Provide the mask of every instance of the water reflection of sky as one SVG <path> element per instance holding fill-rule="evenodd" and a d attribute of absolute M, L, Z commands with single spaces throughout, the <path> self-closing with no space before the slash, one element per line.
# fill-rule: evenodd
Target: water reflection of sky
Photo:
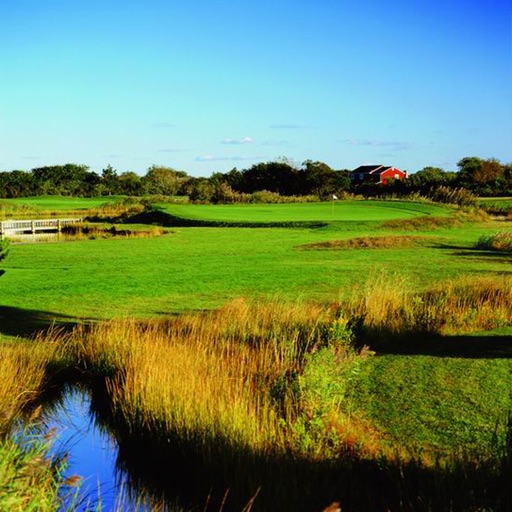
<path fill-rule="evenodd" d="M 74 388 L 64 396 L 62 403 L 46 413 L 43 419 L 47 428 L 55 428 L 56 434 L 53 449 L 54 453 L 67 453 L 69 458 L 65 477 L 76 475 L 82 476 L 82 481 L 79 504 L 72 509 L 79 511 L 94 510 L 101 497 L 101 510 L 106 512 L 116 510 L 133 510 L 135 505 L 129 503 L 126 497 L 121 497 L 123 488 L 120 476 L 116 472 L 117 445 L 114 439 L 96 425 L 90 413 L 90 398 L 88 394 L 78 388 Z"/>

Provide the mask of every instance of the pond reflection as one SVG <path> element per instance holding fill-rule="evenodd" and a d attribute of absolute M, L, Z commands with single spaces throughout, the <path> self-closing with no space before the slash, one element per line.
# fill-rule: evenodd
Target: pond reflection
<path fill-rule="evenodd" d="M 126 478 L 116 467 L 118 452 L 117 442 L 104 428 L 100 427 L 91 411 L 91 398 L 87 391 L 79 387 L 74 387 L 69 389 L 57 403 L 47 408 L 43 413 L 42 418 L 45 429 L 54 429 L 55 439 L 52 449 L 53 454 L 67 454 L 68 462 L 65 476 L 79 475 L 82 480 L 78 502 L 73 505 L 73 510 L 83 511 L 90 510 L 116 511 L 127 510 L 145 511 L 150 509 L 142 501 L 132 497 L 124 483 Z"/>

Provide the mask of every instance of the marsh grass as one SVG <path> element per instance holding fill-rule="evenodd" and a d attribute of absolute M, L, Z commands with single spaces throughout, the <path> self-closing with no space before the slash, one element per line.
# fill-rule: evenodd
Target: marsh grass
<path fill-rule="evenodd" d="M 113 421 L 126 451 L 136 458 L 135 471 L 141 471 L 140 452 L 152 453 L 151 464 L 163 486 L 177 479 L 205 496 L 215 487 L 209 511 L 219 507 L 227 487 L 230 491 L 227 510 L 236 510 L 261 488 L 255 507 L 259 510 L 308 510 L 337 498 L 358 510 L 412 510 L 424 505 L 426 510 L 468 510 L 487 503 L 503 503 L 507 495 L 493 483 L 510 475 L 508 453 L 500 440 L 493 454 L 460 454 L 455 448 L 452 454 L 438 459 L 429 452 L 424 458 L 407 456 L 398 443 L 394 451 L 380 442 L 378 429 L 351 412 L 350 396 L 372 351 L 366 347 L 354 351 L 353 329 L 361 312 L 366 333 L 395 334 L 406 328 L 426 333 L 447 328 L 442 312 L 451 312 L 450 328 L 464 329 L 477 324 L 467 321 L 468 313 L 489 303 L 489 310 L 510 314 L 510 282 L 497 283 L 491 280 L 457 281 L 424 293 L 418 301 L 408 283 L 389 279 L 366 285 L 365 301 L 329 307 L 314 304 L 258 303 L 236 300 L 216 311 L 147 322 L 119 321 L 94 325 L 90 330 L 78 329 L 67 343 L 81 366 L 104 378 Z M 179 465 L 179 470 L 169 467 L 169 461 Z M 390 317 L 390 308 L 402 312 Z M 466 496 L 467 486 L 474 490 Z"/>
<path fill-rule="evenodd" d="M 33 343 L 12 341 L 0 343 L 0 436 L 8 432 L 13 423 L 20 419 L 20 414 L 37 399 L 38 394 L 44 382 L 48 362 L 55 356 L 55 345 L 37 342 Z"/>
<path fill-rule="evenodd" d="M 285 445 L 268 388 L 280 376 L 296 368 L 305 352 L 321 342 L 323 334 L 321 327 L 329 312 L 319 306 L 261 305 L 235 301 L 219 311 L 202 315 L 185 315 L 173 319 L 142 324 L 126 321 L 98 325 L 84 333 L 79 343 L 79 357 L 83 363 L 101 372 L 113 375 L 109 382 L 114 405 L 123 408 L 123 416 L 128 418 L 143 415 L 149 424 L 165 425 L 165 431 L 174 431 L 183 439 L 192 438 L 201 444 L 218 435 L 237 445 L 250 446 L 252 450 L 263 451 Z"/>
<path fill-rule="evenodd" d="M 434 334 L 443 335 L 488 330 L 512 324 L 512 281 L 508 276 L 480 277 L 466 277 L 445 281 L 425 291 L 418 291 L 404 278 L 383 273 L 375 273 L 367 281 L 362 289 L 355 291 L 347 306 L 347 311 L 355 319 L 359 329 L 368 343 L 390 338 L 407 338 L 413 333 L 428 335 Z"/>
<path fill-rule="evenodd" d="M 42 407 L 35 407 L 46 380 L 48 366 L 52 361 L 60 360 L 60 349 L 54 342 L 42 341 L 42 336 L 32 342 L 5 342 L 0 345 L 0 510 L 4 511 L 23 512 L 32 510 L 44 512 L 57 510 L 61 504 L 62 493 L 66 490 L 74 494 L 75 481 L 66 481 L 63 476 L 64 462 L 61 458 L 51 456 L 52 435 L 33 434 L 31 427 L 37 420 Z M 20 431 L 19 426 L 28 416 L 28 424 Z M 54 341 L 59 334 L 51 331 L 48 336 Z M 16 436 L 12 435 L 14 428 L 18 429 Z"/>
<path fill-rule="evenodd" d="M 481 236 L 476 244 L 476 248 L 480 249 L 498 251 L 503 251 L 508 252 L 512 251 L 512 231 L 502 231 L 495 233 Z"/>
<path fill-rule="evenodd" d="M 48 512 L 57 510 L 61 504 L 59 493 L 64 486 L 63 470 L 65 462 L 58 458 L 52 458 L 50 454 L 51 437 L 33 436 L 28 432 L 21 434 L 17 442 L 9 438 L 0 439 L 0 510 L 16 512 L 35 511 Z M 75 482 L 67 482 L 74 486 Z M 23 445 L 19 442 L 23 439 Z"/>
<path fill-rule="evenodd" d="M 162 228 L 156 226 L 149 229 L 130 229 L 120 228 L 115 225 L 110 226 L 80 223 L 82 224 L 68 225 L 63 227 L 61 232 L 64 237 L 74 240 L 87 239 L 110 238 L 144 238 L 162 236 L 168 232 Z"/>
<path fill-rule="evenodd" d="M 15 398 L 20 409 L 39 389 L 46 373 L 78 368 L 94 386 L 103 388 L 101 401 L 109 422 L 120 443 L 120 456 L 135 474 L 130 485 L 137 485 L 137 472 L 152 471 L 161 489 L 178 481 L 190 490 L 190 494 L 200 501 L 211 495 L 208 510 L 235 510 L 240 510 L 250 502 L 250 510 L 318 510 L 335 499 L 356 510 L 412 510 L 423 504 L 427 510 L 476 510 L 476 504 L 504 503 L 504 495 L 493 482 L 510 476 L 509 452 L 503 446 L 486 459 L 472 454 L 438 460 L 407 457 L 399 451 L 383 450 L 378 430 L 351 412 L 352 387 L 357 383 L 372 352 L 367 346 L 355 351 L 354 329 L 361 327 L 365 333 L 399 333 L 401 328 L 430 333 L 442 317 L 441 310 L 452 315 L 451 325 L 463 329 L 476 323 L 467 323 L 468 310 L 479 310 L 489 303 L 487 313 L 501 311 L 504 321 L 510 321 L 510 281 L 483 280 L 457 281 L 418 295 L 408 283 L 387 278 L 374 278 L 353 302 L 330 306 L 306 303 L 232 301 L 218 310 L 149 321 L 119 320 L 78 327 L 71 333 L 51 331 L 32 344 L 2 345 L 1 375 L 24 386 L 13 390 L 3 383 L 4 404 Z M 39 475 L 43 487 L 54 483 Z M 33 463 L 21 463 L 22 473 Z M 458 499 L 464 506 L 450 507 Z M 472 496 L 466 496 L 467 487 L 473 488 Z M 43 456 L 42 466 L 49 467 Z"/>

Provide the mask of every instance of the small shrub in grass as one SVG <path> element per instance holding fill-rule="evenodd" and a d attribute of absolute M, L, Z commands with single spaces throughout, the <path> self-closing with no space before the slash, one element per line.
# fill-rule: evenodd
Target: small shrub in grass
<path fill-rule="evenodd" d="M 355 434 L 355 427 L 351 422 L 348 415 L 350 407 L 349 399 L 351 383 L 359 374 L 365 357 L 354 349 L 355 338 L 349 322 L 342 314 L 332 321 L 327 330 L 327 345 L 306 354 L 301 371 L 297 378 L 299 393 L 297 398 L 299 403 L 299 412 L 291 427 L 292 436 L 295 450 L 313 457 L 319 457 L 324 459 L 335 458 L 341 454 L 353 451 L 354 445 L 353 440 L 357 438 L 359 442 L 364 443 L 363 435 Z M 372 353 L 364 348 L 364 356 Z"/>
<path fill-rule="evenodd" d="M 512 231 L 502 231 L 492 234 L 488 235 L 484 235 L 477 240 L 476 248 L 481 249 L 499 251 L 512 251 Z"/>

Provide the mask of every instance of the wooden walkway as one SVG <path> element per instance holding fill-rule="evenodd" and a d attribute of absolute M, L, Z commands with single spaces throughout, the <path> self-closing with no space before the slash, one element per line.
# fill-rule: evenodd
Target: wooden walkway
<path fill-rule="evenodd" d="M 60 232 L 63 227 L 68 225 L 75 224 L 82 222 L 82 219 L 41 219 L 39 220 L 9 220 L 0 222 L 0 237 L 3 238 L 6 236 L 24 234 Z"/>

